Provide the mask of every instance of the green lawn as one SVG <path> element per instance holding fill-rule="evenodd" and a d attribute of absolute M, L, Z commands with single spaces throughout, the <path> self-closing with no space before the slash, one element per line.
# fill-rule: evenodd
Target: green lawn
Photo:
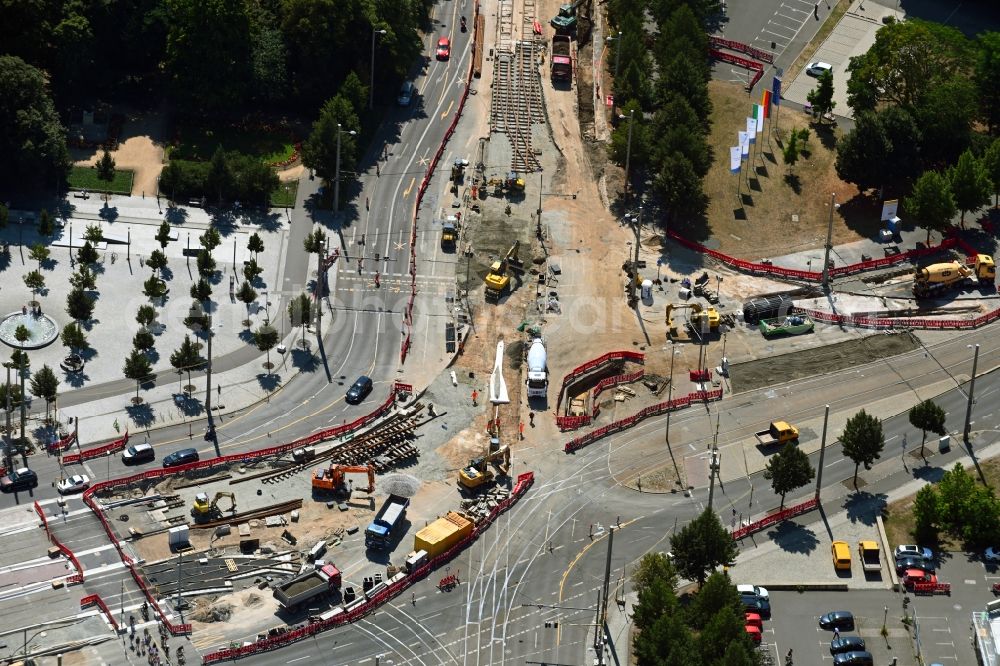
<path fill-rule="evenodd" d="M 178 131 L 179 143 L 169 148 L 169 158 L 176 159 L 206 161 L 210 159 L 220 144 L 225 151 L 238 151 L 245 154 L 257 156 L 268 165 L 290 159 L 294 152 L 294 145 L 290 134 L 280 130 L 268 131 L 230 127 L 213 127 L 181 126 Z"/>
<path fill-rule="evenodd" d="M 130 195 L 132 187 L 134 172 L 130 170 L 119 169 L 115 171 L 114 179 L 110 182 L 98 178 L 98 173 L 95 168 L 82 166 L 73 166 L 67 180 L 71 189 L 84 189 L 95 192 L 110 192 L 114 194 Z"/>
<path fill-rule="evenodd" d="M 284 183 L 280 183 L 278 187 L 271 193 L 270 202 L 272 208 L 290 207 L 294 207 L 297 193 L 298 181 L 292 181 Z"/>

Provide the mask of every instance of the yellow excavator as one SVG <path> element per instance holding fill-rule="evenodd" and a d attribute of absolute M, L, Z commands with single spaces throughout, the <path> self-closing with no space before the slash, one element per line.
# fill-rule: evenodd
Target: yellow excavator
<path fill-rule="evenodd" d="M 484 278 L 485 286 L 485 297 L 487 301 L 497 302 L 509 289 L 511 277 L 511 266 L 520 268 L 522 263 L 518 258 L 518 253 L 520 241 L 515 241 L 503 258 L 493 262 L 490 267 L 488 275 Z"/>
<path fill-rule="evenodd" d="M 495 468 L 500 477 L 506 477 L 510 474 L 511 460 L 510 447 L 506 445 L 500 446 L 498 438 L 490 438 L 490 452 L 481 457 L 470 460 L 467 466 L 461 469 L 459 473 L 459 483 L 462 488 L 472 491 L 478 490 L 495 479 L 496 475 L 491 467 Z"/>
<path fill-rule="evenodd" d="M 363 492 L 373 493 L 375 488 L 375 468 L 370 465 L 355 465 L 351 466 L 334 464 L 327 468 L 316 469 L 312 479 L 312 488 L 314 493 L 321 494 L 331 493 L 337 495 L 347 495 L 350 491 L 345 479 L 346 473 L 366 473 L 368 478 L 368 487 L 359 489 Z"/>
<path fill-rule="evenodd" d="M 665 320 L 668 330 L 668 339 L 675 342 L 690 341 L 690 336 L 687 330 L 688 324 L 699 333 L 704 330 L 703 322 L 707 321 L 709 330 L 714 331 L 718 330 L 721 318 L 718 311 L 713 307 L 704 308 L 700 303 L 679 304 L 681 305 L 667 304 L 665 314 Z M 690 309 L 692 313 L 687 322 L 677 324 L 672 317 L 673 311 L 679 309 Z"/>
<path fill-rule="evenodd" d="M 228 511 L 234 514 L 236 513 L 236 499 L 233 492 L 220 491 L 215 493 L 214 497 L 210 500 L 207 493 L 198 493 L 195 498 L 191 512 L 196 520 L 209 520 L 214 518 L 221 517 L 222 513 L 218 506 L 220 499 L 230 499 L 231 505 Z"/>

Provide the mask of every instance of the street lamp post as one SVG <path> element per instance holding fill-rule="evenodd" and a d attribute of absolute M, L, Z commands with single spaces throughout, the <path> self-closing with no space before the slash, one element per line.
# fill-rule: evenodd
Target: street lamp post
<path fill-rule="evenodd" d="M 839 204 L 836 203 L 836 193 L 831 193 L 831 200 L 828 227 L 828 231 L 825 249 L 825 253 L 822 276 L 822 284 L 824 292 L 829 293 L 829 272 L 830 254 L 832 247 L 832 236 L 833 214 L 835 210 L 839 208 Z"/>
<path fill-rule="evenodd" d="M 974 401 L 974 393 L 976 376 L 978 359 L 980 344 L 974 344 L 974 355 L 972 372 L 968 396 L 963 437 L 964 442 L 968 445 L 970 443 L 971 421 L 972 410 Z M 966 346 L 971 348 L 971 345 Z"/>
<path fill-rule="evenodd" d="M 370 77 L 369 100 L 369 110 L 373 110 L 374 81 L 375 63 L 375 49 L 376 35 L 383 35 L 387 34 L 387 30 L 381 29 L 379 30 L 373 30 L 371 44 L 371 68 Z"/>
<path fill-rule="evenodd" d="M 338 122 L 337 129 L 336 153 L 334 184 L 334 200 L 333 205 L 334 215 L 339 212 L 340 169 L 341 159 L 341 141 L 342 125 Z M 352 136 L 356 135 L 356 131 L 352 130 L 346 132 Z"/>
<path fill-rule="evenodd" d="M 634 108 L 629 110 L 630 111 L 627 117 L 628 120 L 628 126 L 627 145 L 625 169 L 625 194 L 626 202 L 628 201 L 630 188 L 630 163 L 631 145 L 633 130 L 634 112 Z M 625 119 L 626 116 L 620 114 L 619 119 Z"/>

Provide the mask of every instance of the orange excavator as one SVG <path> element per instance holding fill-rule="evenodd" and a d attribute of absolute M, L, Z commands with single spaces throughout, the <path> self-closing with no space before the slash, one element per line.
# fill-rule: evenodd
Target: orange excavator
<path fill-rule="evenodd" d="M 349 473 L 366 473 L 368 478 L 368 488 L 358 489 L 370 494 L 374 492 L 375 486 L 375 468 L 370 465 L 353 465 L 353 466 L 333 464 L 329 468 L 316 470 L 312 480 L 312 488 L 314 493 L 342 495 L 350 495 L 350 490 L 345 480 L 345 475 Z"/>

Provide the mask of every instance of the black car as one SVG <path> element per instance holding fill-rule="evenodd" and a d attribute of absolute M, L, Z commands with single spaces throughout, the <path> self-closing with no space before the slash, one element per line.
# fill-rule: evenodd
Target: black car
<path fill-rule="evenodd" d="M 771 614 L 769 600 L 749 594 L 741 594 L 740 598 L 745 610 L 760 614 L 764 618 L 769 618 Z"/>
<path fill-rule="evenodd" d="M 840 636 L 832 641 L 830 647 L 831 654 L 836 654 L 848 652 L 864 651 L 866 646 L 865 642 L 861 637 L 855 636 Z"/>
<path fill-rule="evenodd" d="M 934 573 L 935 569 L 934 564 L 921 558 L 913 557 L 899 558 L 895 563 L 897 574 L 902 575 L 908 569 L 918 569 L 927 573 Z"/>
<path fill-rule="evenodd" d="M 197 450 L 193 448 L 186 448 L 167 455 L 163 458 L 162 467 L 171 467 L 185 465 L 190 463 L 197 462 L 200 458 Z"/>
<path fill-rule="evenodd" d="M 37 475 L 34 471 L 27 468 L 20 468 L 7 474 L 0 479 L 0 491 L 9 492 L 34 488 L 38 485 L 38 479 Z"/>
<path fill-rule="evenodd" d="M 867 651 L 853 651 L 835 655 L 833 661 L 834 666 L 874 666 L 874 659 L 872 654 Z"/>
<path fill-rule="evenodd" d="M 843 630 L 852 630 L 854 627 L 854 619 L 853 614 L 848 611 L 833 611 L 820 616 L 819 621 L 819 626 L 823 629 L 832 630 L 836 629 Z"/>
<path fill-rule="evenodd" d="M 348 390 L 346 394 L 346 401 L 351 404 L 358 404 L 363 401 L 366 396 L 372 391 L 373 385 L 371 378 L 364 376 L 360 376 Z"/>

